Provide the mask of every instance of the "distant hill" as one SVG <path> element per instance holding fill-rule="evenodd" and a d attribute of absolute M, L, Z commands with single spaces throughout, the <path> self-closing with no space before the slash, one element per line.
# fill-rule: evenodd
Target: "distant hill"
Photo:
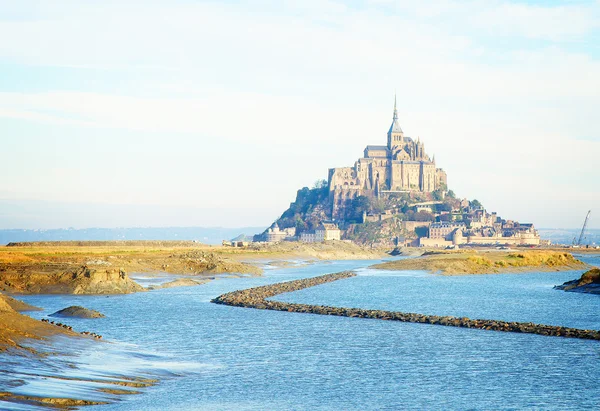
<path fill-rule="evenodd" d="M 574 239 L 579 237 L 582 228 L 566 229 L 540 228 L 538 230 L 541 237 L 549 240 L 554 244 L 564 244 L 568 245 L 572 244 Z M 582 245 L 600 245 L 600 229 L 586 229 L 584 236 L 582 240 Z"/>
<path fill-rule="evenodd" d="M 195 240 L 208 244 L 220 244 L 222 240 L 227 240 L 242 235 L 251 236 L 256 233 L 264 231 L 265 227 L 247 227 L 233 228 L 211 227 L 166 227 L 162 228 L 152 227 L 142 227 L 138 228 L 115 228 L 57 229 L 40 230 L 24 229 L 0 229 L 0 245 L 5 245 L 12 242 L 47 241 L 78 241 L 94 240 L 98 241 L 117 240 Z"/>

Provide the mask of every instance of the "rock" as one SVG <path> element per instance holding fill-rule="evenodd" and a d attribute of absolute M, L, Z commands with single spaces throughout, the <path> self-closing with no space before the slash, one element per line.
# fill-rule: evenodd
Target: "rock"
<path fill-rule="evenodd" d="M 113 265 L 109 262 L 102 260 L 90 260 L 86 262 L 86 265 L 97 265 L 109 266 Z"/>
<path fill-rule="evenodd" d="M 49 316 L 54 317 L 80 318 L 89 318 L 87 319 L 96 318 L 101 318 L 105 317 L 103 314 L 97 311 L 88 309 L 84 307 L 78 306 L 72 306 L 65 308 L 54 313 Z"/>
<path fill-rule="evenodd" d="M 130 279 L 123 269 L 108 267 L 90 267 L 85 265 L 77 267 L 67 267 L 59 269 L 50 266 L 50 272 L 44 272 L 37 268 L 34 270 L 24 267 L 23 271 L 7 272 L 3 273 L 0 283 L 0 291 L 15 293 L 40 294 L 124 294 L 141 291 L 145 291 L 145 288 Z"/>
<path fill-rule="evenodd" d="M 554 289 L 575 292 L 596 294 L 600 294 L 600 268 L 594 268 L 582 274 L 580 279 L 566 282 L 561 285 L 555 286 Z"/>
<path fill-rule="evenodd" d="M 140 291 L 144 291 L 143 287 L 132 280 L 128 277 L 124 270 L 118 269 L 92 269 L 84 266 L 75 272 L 71 273 L 71 280 L 69 285 L 73 287 L 72 294 L 125 294 Z"/>
<path fill-rule="evenodd" d="M 151 290 L 178 287 L 192 286 L 196 286 L 205 283 L 209 281 L 208 279 L 204 280 L 200 280 L 185 278 L 182 278 L 167 282 L 160 285 L 153 286 L 149 286 L 148 289 Z"/>
<path fill-rule="evenodd" d="M 15 311 L 11 306 L 6 300 L 7 297 L 3 295 L 0 294 L 0 313 L 3 312 L 14 313 Z"/>

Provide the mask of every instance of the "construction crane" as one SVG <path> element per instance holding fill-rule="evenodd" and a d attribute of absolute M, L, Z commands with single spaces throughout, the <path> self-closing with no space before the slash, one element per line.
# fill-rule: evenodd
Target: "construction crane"
<path fill-rule="evenodd" d="M 584 221 L 580 235 L 578 240 L 576 244 L 578 246 L 580 246 L 584 237 L 584 233 L 588 222 L 591 211 L 592 210 L 589 210 Z"/>

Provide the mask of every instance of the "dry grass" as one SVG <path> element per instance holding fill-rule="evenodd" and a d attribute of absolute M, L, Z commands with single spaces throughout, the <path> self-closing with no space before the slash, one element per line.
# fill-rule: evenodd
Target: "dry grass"
<path fill-rule="evenodd" d="M 545 251 L 531 250 L 514 253 L 509 253 L 497 251 L 479 252 L 470 250 L 461 252 L 434 253 L 418 258 L 400 260 L 376 265 L 373 268 L 393 270 L 421 270 L 450 275 L 495 273 L 504 272 L 540 271 L 556 270 L 579 269 L 586 265 L 575 258 L 569 253 L 558 251 Z"/>
<path fill-rule="evenodd" d="M 593 268 L 582 275 L 580 279 L 580 283 L 583 284 L 597 283 L 600 284 L 600 268 Z"/>
<path fill-rule="evenodd" d="M 0 247 L 0 263 L 84 263 L 89 260 L 113 257 L 127 270 L 128 262 L 138 259 L 151 260 L 155 259 L 160 260 L 174 254 L 178 255 L 193 252 L 211 253 L 219 257 L 238 260 L 257 258 L 284 257 L 294 256 L 322 259 L 338 259 L 355 258 L 360 259 L 379 258 L 385 255 L 384 251 L 365 248 L 351 243 L 337 241 L 335 242 L 309 244 L 293 242 L 286 242 L 270 245 L 257 245 L 243 248 L 227 247 L 180 241 L 141 241 L 113 242 L 68 242 L 24 243 L 28 245 L 16 247 Z"/>
<path fill-rule="evenodd" d="M 184 241 L 127 241 L 107 242 L 92 241 L 94 242 L 59 242 L 25 243 L 14 246 L 0 247 L 0 290 L 15 293 L 63 292 L 70 293 L 75 286 L 67 274 L 80 272 L 83 266 L 101 273 L 118 272 L 122 270 L 128 273 L 151 273 L 164 272 L 174 274 L 186 274 L 192 276 L 211 276 L 217 274 L 243 274 L 260 275 L 262 271 L 263 260 L 294 258 L 301 259 L 354 259 L 379 258 L 384 255 L 383 251 L 367 249 L 345 242 L 334 242 L 313 244 L 293 243 L 288 242 L 274 245 L 256 245 L 244 248 L 213 246 Z"/>

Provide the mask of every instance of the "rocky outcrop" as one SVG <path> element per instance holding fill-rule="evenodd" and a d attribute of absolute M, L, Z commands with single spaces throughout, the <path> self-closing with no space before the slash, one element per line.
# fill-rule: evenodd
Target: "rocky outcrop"
<path fill-rule="evenodd" d="M 86 265 L 75 268 L 67 268 L 63 271 L 53 271 L 46 272 L 23 270 L 16 272 L 7 271 L 0 273 L 0 291 L 21 294 L 124 294 L 146 290 L 128 277 L 124 270 L 117 268 L 91 268 Z"/>
<path fill-rule="evenodd" d="M 85 265 L 75 272 L 66 274 L 67 284 L 71 283 L 72 291 L 73 294 L 124 294 L 136 292 L 145 290 L 144 288 L 129 278 L 123 269 L 90 269 Z"/>
<path fill-rule="evenodd" d="M 372 310 L 353 308 L 344 308 L 325 306 L 289 303 L 267 300 L 269 298 L 282 293 L 295 291 L 325 283 L 356 276 L 352 271 L 333 274 L 258 287 L 224 294 L 212 300 L 213 303 L 242 307 L 304 313 L 362 318 L 429 324 L 497 331 L 536 334 L 540 335 L 600 340 L 600 331 L 529 323 L 479 319 L 470 319 L 465 317 L 439 316 L 379 310 Z"/>
<path fill-rule="evenodd" d="M 153 290 L 169 288 L 195 286 L 207 283 L 211 279 L 205 279 L 199 280 L 187 278 L 182 278 L 171 281 L 158 285 L 153 285 L 146 288 L 149 290 Z"/>
<path fill-rule="evenodd" d="M 14 313 L 16 312 L 12 307 L 7 300 L 7 297 L 1 294 L 0 295 L 0 313 L 4 312 L 5 313 Z"/>
<path fill-rule="evenodd" d="M 600 294 L 600 268 L 594 268 L 582 274 L 582 276 L 577 280 L 568 281 L 561 285 L 555 286 L 554 289 L 557 289 L 567 291 L 585 293 Z"/>
<path fill-rule="evenodd" d="M 258 266 L 232 260 L 213 252 L 208 252 L 200 250 L 191 250 L 181 253 L 175 253 L 169 256 L 165 264 L 161 268 L 162 271 L 193 275 L 202 274 L 212 274 L 235 273 L 259 275 L 262 274 L 262 269 Z"/>
<path fill-rule="evenodd" d="M 72 306 L 65 308 L 54 313 L 49 315 L 52 317 L 77 318 L 85 318 L 89 319 L 96 318 L 104 318 L 105 316 L 101 313 L 97 311 L 88 309 L 84 307 L 80 306 Z"/>

